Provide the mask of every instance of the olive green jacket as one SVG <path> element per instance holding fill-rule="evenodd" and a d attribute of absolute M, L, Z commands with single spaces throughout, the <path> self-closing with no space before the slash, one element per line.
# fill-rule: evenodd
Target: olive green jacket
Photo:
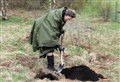
<path fill-rule="evenodd" d="M 64 26 L 65 22 L 64 22 L 62 17 L 62 13 L 64 9 L 65 8 L 61 8 L 59 9 L 53 10 L 49 12 L 49 13 L 45 15 L 40 18 L 39 18 L 35 21 L 33 26 L 32 29 L 31 33 L 30 34 L 30 44 L 32 45 L 33 49 L 33 51 L 35 51 L 39 49 L 41 47 L 52 47 L 58 45 L 59 45 L 59 40 L 60 36 L 63 31 L 62 27 Z"/>

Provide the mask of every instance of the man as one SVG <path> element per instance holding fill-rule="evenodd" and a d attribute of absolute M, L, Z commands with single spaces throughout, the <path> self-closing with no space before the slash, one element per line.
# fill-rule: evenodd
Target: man
<path fill-rule="evenodd" d="M 40 18 L 39 18 L 35 21 L 33 26 L 32 29 L 30 36 L 30 44 L 32 45 L 33 49 L 33 51 L 39 50 L 41 54 L 40 58 L 43 58 L 41 57 L 45 58 L 47 55 L 48 65 L 48 69 L 55 71 L 53 70 L 55 70 L 54 65 L 54 57 L 53 53 L 55 49 L 56 49 L 60 46 L 59 41 L 61 35 L 64 34 L 64 31 L 62 27 L 63 27 L 65 23 L 73 18 L 75 18 L 75 11 L 66 7 L 62 7 L 64 8 L 56 9 L 51 11 L 47 14 L 45 15 Z"/>

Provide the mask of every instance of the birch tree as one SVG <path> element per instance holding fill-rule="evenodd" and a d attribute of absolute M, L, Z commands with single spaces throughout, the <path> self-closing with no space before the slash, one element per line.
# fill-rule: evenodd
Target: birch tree
<path fill-rule="evenodd" d="M 1 10 L 2 18 L 3 20 L 7 20 L 8 19 L 7 14 L 7 0 L 1 0 Z"/>
<path fill-rule="evenodd" d="M 49 9 L 50 11 L 54 9 L 55 7 L 55 5 L 56 1 L 54 0 L 49 0 Z"/>

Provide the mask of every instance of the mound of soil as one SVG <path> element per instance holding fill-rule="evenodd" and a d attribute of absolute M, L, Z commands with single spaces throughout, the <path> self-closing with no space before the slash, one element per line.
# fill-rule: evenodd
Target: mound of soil
<path fill-rule="evenodd" d="M 76 80 L 85 81 L 97 81 L 100 79 L 98 78 L 104 79 L 104 77 L 100 74 L 98 74 L 94 71 L 88 67 L 84 65 L 79 65 L 81 66 L 75 66 L 70 68 L 66 68 L 62 70 L 61 74 L 65 76 L 66 79 Z M 37 74 L 35 78 L 39 78 L 42 79 L 46 78 L 52 80 L 59 80 L 57 77 L 49 73 L 48 74 L 41 72 Z"/>
<path fill-rule="evenodd" d="M 82 66 L 76 66 L 69 68 L 67 68 L 63 69 L 61 73 L 64 75 L 66 75 L 64 76 L 68 79 L 75 80 L 75 79 L 83 81 L 98 81 L 100 77 L 101 79 L 105 78 L 100 74 L 98 74 L 94 71 L 88 67 L 84 65 L 80 65 Z"/>

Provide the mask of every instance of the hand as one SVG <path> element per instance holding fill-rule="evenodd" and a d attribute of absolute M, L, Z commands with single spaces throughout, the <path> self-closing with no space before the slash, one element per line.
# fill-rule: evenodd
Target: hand
<path fill-rule="evenodd" d="M 63 53 L 65 48 L 60 47 L 59 50 L 60 52 L 63 51 Z"/>

